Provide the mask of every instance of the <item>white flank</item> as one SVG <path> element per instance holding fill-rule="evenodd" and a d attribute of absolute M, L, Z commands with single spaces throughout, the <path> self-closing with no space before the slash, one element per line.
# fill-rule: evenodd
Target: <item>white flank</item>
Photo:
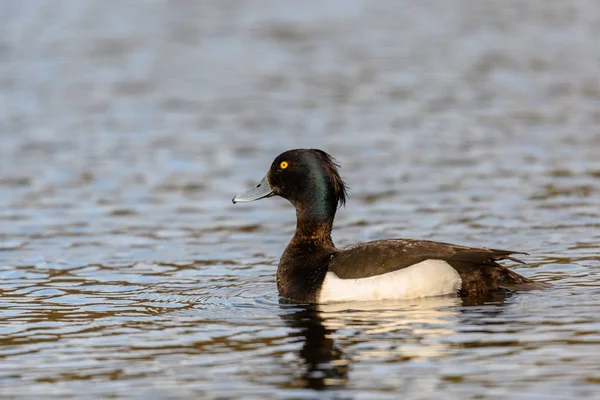
<path fill-rule="evenodd" d="M 437 296 L 456 293 L 461 287 L 462 281 L 457 271 L 445 261 L 430 259 L 406 268 L 380 275 L 357 279 L 340 279 L 333 271 L 326 274 L 319 297 L 319 303 L 345 301 L 363 301 L 393 299 L 410 299 L 433 296 Z"/>

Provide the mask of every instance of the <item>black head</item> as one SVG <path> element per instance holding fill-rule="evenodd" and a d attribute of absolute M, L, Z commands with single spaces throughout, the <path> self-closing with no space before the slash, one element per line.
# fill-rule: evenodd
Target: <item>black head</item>
<path fill-rule="evenodd" d="M 287 199 L 293 204 L 306 204 L 321 200 L 327 200 L 328 203 L 333 204 L 336 208 L 345 204 L 347 192 L 347 188 L 338 171 L 339 166 L 329 154 L 321 150 L 315 149 L 298 149 L 284 152 L 275 159 L 267 175 L 268 181 L 275 194 Z"/>
<path fill-rule="evenodd" d="M 316 214 L 335 214 L 336 208 L 345 204 L 347 192 L 347 188 L 338 171 L 339 166 L 329 154 L 321 150 L 315 149 L 297 149 L 284 152 L 275 158 L 265 178 L 252 190 L 237 196 L 233 199 L 233 203 L 251 201 L 266 197 L 277 195 L 287 199 L 298 209 L 310 209 Z"/>

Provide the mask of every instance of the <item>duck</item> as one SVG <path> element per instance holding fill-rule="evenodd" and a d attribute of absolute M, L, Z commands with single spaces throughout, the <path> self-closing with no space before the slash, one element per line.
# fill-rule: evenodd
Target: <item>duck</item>
<path fill-rule="evenodd" d="M 528 254 L 523 252 L 480 247 L 471 247 L 427 240 L 409 239 L 384 239 L 360 243 L 345 249 L 337 249 L 331 236 L 336 211 L 346 203 L 348 188 L 339 173 L 340 166 L 331 155 L 321 149 L 292 149 L 279 154 L 262 180 L 249 190 L 234 197 L 232 203 L 243 203 L 278 196 L 288 200 L 296 209 L 296 226 L 295 233 L 281 256 L 277 269 L 277 287 L 280 296 L 289 301 L 312 304 L 353 301 L 402 300 L 436 296 L 478 297 L 492 292 L 513 291 L 519 288 L 537 288 L 534 281 L 518 274 L 501 265 L 498 261 L 505 260 L 521 263 L 513 254 Z"/>

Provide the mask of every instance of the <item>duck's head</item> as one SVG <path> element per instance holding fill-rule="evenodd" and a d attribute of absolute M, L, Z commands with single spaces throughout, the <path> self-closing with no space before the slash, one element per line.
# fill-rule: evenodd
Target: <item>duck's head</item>
<path fill-rule="evenodd" d="M 296 149 L 287 151 L 276 157 L 265 177 L 252 189 L 233 198 L 233 203 L 247 202 L 274 196 L 280 196 L 288 200 L 299 210 L 311 210 L 315 215 L 334 214 L 337 207 L 345 204 L 347 188 L 338 171 L 338 165 L 328 153 L 317 149 Z"/>

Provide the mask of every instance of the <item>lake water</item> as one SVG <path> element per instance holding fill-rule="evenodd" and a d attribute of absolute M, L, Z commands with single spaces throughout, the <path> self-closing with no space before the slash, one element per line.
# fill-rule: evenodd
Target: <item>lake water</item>
<path fill-rule="evenodd" d="M 1 0 L 0 5 L 0 398 L 135 398 L 146 399 L 213 398 L 488 399 L 513 398 L 600 398 L 600 3 L 531 1 L 302 1 L 183 1 Z M 551 289 L 490 298 L 480 305 L 454 298 L 435 298 L 404 302 L 346 303 L 313 308 L 279 301 L 274 274 L 280 256 L 295 228 L 294 209 L 281 198 L 234 206 L 230 199 L 263 177 L 275 155 L 295 147 L 319 147 L 334 154 L 351 189 L 348 205 L 338 213 L 333 238 L 339 247 L 386 237 L 424 238 L 467 245 L 514 249 L 530 253 L 514 271 L 553 285 Z"/>

